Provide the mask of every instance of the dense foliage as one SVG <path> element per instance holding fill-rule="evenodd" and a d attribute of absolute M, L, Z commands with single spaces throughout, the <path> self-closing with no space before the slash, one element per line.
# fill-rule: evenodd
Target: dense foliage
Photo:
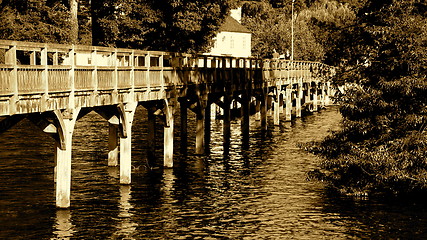
<path fill-rule="evenodd" d="M 253 33 L 253 49 L 254 55 L 264 57 L 270 56 L 274 49 L 281 53 L 291 52 L 291 18 L 292 0 L 270 0 L 250 1 L 228 0 L 211 0 L 207 1 L 197 0 L 99 0 L 95 1 L 85 0 L 0 0 L 0 15 L 5 22 L 0 28 L 0 39 L 10 39 L 49 42 L 91 44 L 95 45 L 125 47 L 154 50 L 163 50 L 185 52 L 200 52 L 207 51 L 212 44 L 212 40 L 231 8 L 242 6 L 244 15 L 243 22 Z M 335 39 L 334 35 L 336 26 L 340 27 L 351 22 L 351 15 L 348 10 L 348 4 L 351 0 L 321 0 L 294 0 L 295 59 L 308 60 L 324 60 L 332 46 L 330 42 Z"/>
<path fill-rule="evenodd" d="M 343 130 L 334 133 L 320 144 L 311 146 L 311 150 L 326 157 L 321 169 L 311 173 L 317 177 L 327 181 L 345 193 L 389 193 L 400 194 L 427 190 L 427 138 L 426 134 L 427 120 L 427 18 L 427 2 L 420 0 L 395 0 L 381 1 L 369 0 L 359 8 L 355 24 L 348 28 L 339 29 L 339 40 L 335 43 L 336 48 L 331 51 L 331 62 L 342 63 L 335 80 L 346 85 L 346 91 L 338 99 L 343 117 Z"/>
<path fill-rule="evenodd" d="M 103 37 L 99 38 L 98 42 L 104 45 L 112 45 L 124 47 L 134 47 L 159 50 L 166 50 L 183 52 L 192 51 L 203 51 L 215 35 L 221 24 L 227 15 L 233 1 L 213 0 L 209 1 L 197 0 L 177 1 L 179 0 L 157 1 L 153 0 L 111 1 L 104 0 L 103 5 L 95 8 L 100 28 L 93 33 L 102 33 Z"/>
<path fill-rule="evenodd" d="M 0 26 L 0 39 L 21 40 L 29 40 L 43 42 L 65 43 L 71 41 L 68 28 L 70 30 L 69 14 L 67 9 L 63 4 L 55 3 L 48 5 L 44 2 L 17 0 L 18 1 L 10 0 L 3 0 L 0 4 L 0 19 L 2 19 L 2 23 Z"/>
<path fill-rule="evenodd" d="M 0 4 L 0 16 L 7 22 L 0 27 L 0 39 L 24 40 L 48 42 L 73 43 L 77 42 L 87 44 L 91 42 L 96 45 L 139 48 L 140 49 L 164 50 L 186 52 L 203 51 L 208 47 L 221 24 L 229 13 L 229 9 L 237 4 L 237 0 L 160 0 L 99 0 L 95 1 L 81 0 L 2 0 Z"/>
<path fill-rule="evenodd" d="M 325 0 L 309 1 L 299 0 L 295 0 L 294 5 L 294 18 L 292 18 L 292 0 L 281 0 L 279 1 L 257 1 L 247 2 L 242 6 L 243 16 L 243 24 L 249 28 L 252 32 L 252 51 L 254 55 L 265 57 L 270 57 L 274 50 L 282 54 L 291 55 L 292 23 L 293 19 L 294 31 L 294 59 L 301 60 L 311 60 L 322 61 L 326 59 L 331 49 L 333 48 L 337 30 L 353 24 L 355 16 L 350 4 L 342 2 L 346 1 Z"/>

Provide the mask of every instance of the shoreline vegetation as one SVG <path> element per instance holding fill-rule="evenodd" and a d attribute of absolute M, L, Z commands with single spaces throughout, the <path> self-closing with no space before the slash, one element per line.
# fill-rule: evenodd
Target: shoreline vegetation
<path fill-rule="evenodd" d="M 366 5 L 358 10 L 356 24 L 344 31 L 348 38 L 342 38 L 344 49 L 345 63 L 337 72 L 335 79 L 346 84 L 346 91 L 336 99 L 343 117 L 342 130 L 334 132 L 321 142 L 307 144 L 304 149 L 324 157 L 320 168 L 309 173 L 310 178 L 326 182 L 341 193 L 358 196 L 383 195 L 400 196 L 410 194 L 425 194 L 427 190 L 427 136 L 426 132 L 427 122 L 427 64 L 427 35 L 426 12 L 427 6 L 424 1 L 399 1 L 391 0 L 380 3 L 373 1 L 366 1 Z"/>

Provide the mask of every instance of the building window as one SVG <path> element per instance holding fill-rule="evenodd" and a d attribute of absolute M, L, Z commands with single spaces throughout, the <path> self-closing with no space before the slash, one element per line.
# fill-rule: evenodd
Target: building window
<path fill-rule="evenodd" d="M 232 36 L 230 38 L 230 48 L 233 49 L 234 47 L 234 40 Z"/>

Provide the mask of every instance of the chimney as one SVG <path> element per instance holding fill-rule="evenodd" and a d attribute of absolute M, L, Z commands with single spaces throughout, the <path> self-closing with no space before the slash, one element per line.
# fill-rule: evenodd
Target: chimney
<path fill-rule="evenodd" d="M 230 12 L 231 10 L 231 15 L 230 13 L 231 17 L 232 17 L 240 23 L 241 23 L 241 12 L 242 8 L 240 7 L 236 9 L 231 9 Z"/>

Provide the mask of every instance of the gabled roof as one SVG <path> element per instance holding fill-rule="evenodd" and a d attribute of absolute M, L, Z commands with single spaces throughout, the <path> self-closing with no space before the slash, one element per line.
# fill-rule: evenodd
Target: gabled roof
<path fill-rule="evenodd" d="M 242 25 L 236 20 L 233 17 L 229 16 L 228 16 L 225 21 L 221 26 L 219 30 L 221 32 L 230 32 L 247 33 L 252 33 L 247 28 Z"/>

